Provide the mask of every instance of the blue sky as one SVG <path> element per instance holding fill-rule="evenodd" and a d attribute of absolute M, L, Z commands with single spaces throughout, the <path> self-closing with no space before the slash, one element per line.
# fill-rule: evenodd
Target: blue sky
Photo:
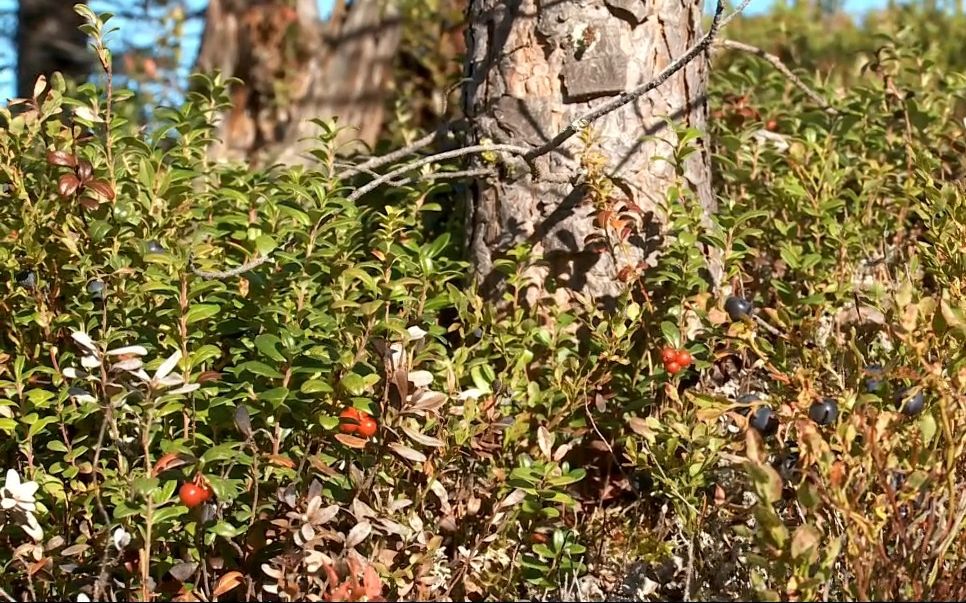
<path fill-rule="evenodd" d="M 11 37 L 5 37 L 0 42 L 0 102 L 15 95 L 16 78 L 15 69 L 16 59 Z M 118 18 L 114 24 L 120 27 L 120 31 L 114 35 L 115 45 L 126 41 L 139 45 L 149 45 L 157 32 L 144 23 L 140 23 L 134 20 Z M 189 69 L 194 60 L 203 26 L 202 19 L 196 19 L 187 24 L 185 31 L 183 69 Z M 0 0 L 0 31 L 14 33 L 16 25 L 15 15 L 17 0 Z M 885 4 L 885 0 L 845 0 L 845 9 L 855 15 Z M 94 11 L 102 12 L 126 3 L 135 8 L 142 0 L 88 0 Z M 753 0 L 745 12 L 752 14 L 766 10 L 774 0 Z M 208 0 L 186 0 L 189 10 L 193 11 L 205 7 Z M 326 15 L 332 4 L 332 0 L 317 0 L 321 12 Z M 64 10 L 72 10 L 73 0 L 63 0 Z M 712 0 L 705 0 L 707 5 Z"/>

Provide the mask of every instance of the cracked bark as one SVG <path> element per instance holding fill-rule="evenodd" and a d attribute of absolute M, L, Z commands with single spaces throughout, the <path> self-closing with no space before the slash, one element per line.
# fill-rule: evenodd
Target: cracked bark
<path fill-rule="evenodd" d="M 384 107 L 401 32 L 399 18 L 393 2 L 376 0 L 336 1 L 332 17 L 326 23 L 319 20 L 316 0 L 299 0 L 293 4 L 287 0 L 210 0 L 197 65 L 199 71 L 240 78 L 243 83 L 232 88 L 232 108 L 218 119 L 218 140 L 209 152 L 214 158 L 247 159 L 254 163 L 312 164 L 315 160 L 307 154 L 321 131 L 308 120 L 338 117 L 338 125 L 350 127 L 339 139 L 340 144 L 354 139 L 371 146 L 377 141 L 384 118 Z"/>
<path fill-rule="evenodd" d="M 670 153 L 678 141 L 665 120 L 706 131 L 707 56 L 703 56 L 646 96 L 600 119 L 592 127 L 611 176 L 624 199 L 657 217 L 653 222 L 643 224 L 641 233 L 614 254 L 598 253 L 584 242 L 598 230 L 594 224 L 595 209 L 580 190 L 558 183 L 577 174 L 583 144 L 576 136 L 555 151 L 537 160 L 538 171 L 550 177 L 534 179 L 530 174 L 506 174 L 495 180 L 477 182 L 471 203 L 470 252 L 476 274 L 485 291 L 495 297 L 501 290 L 501 278 L 493 268 L 494 262 L 519 243 L 529 243 L 545 261 L 529 270 L 533 282 L 526 299 L 533 304 L 553 288 L 558 302 L 565 302 L 576 291 L 605 303 L 618 295 L 622 287 L 616 275 L 621 267 L 653 262 L 662 239 L 659 208 L 669 187 L 679 183 L 691 190 L 707 216 L 715 210 L 711 187 L 710 160 L 706 141 L 698 140 L 699 150 L 683 162 L 683 182 L 669 163 L 655 160 Z M 662 2 L 636 0 L 472 0 L 467 33 L 467 79 L 463 108 L 473 125 L 475 139 L 506 143 L 540 145 L 589 109 L 613 95 L 647 81 L 701 37 L 702 0 L 669 0 Z"/>

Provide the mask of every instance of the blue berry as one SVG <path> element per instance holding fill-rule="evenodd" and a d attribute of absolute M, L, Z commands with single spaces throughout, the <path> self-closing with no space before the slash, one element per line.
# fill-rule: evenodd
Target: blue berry
<path fill-rule="evenodd" d="M 902 413 L 908 416 L 913 416 L 918 414 L 924 409 L 924 395 L 921 389 L 916 390 L 913 394 L 912 388 L 903 388 L 896 396 L 896 403 Z"/>
<path fill-rule="evenodd" d="M 92 300 L 97 301 L 102 301 L 104 298 L 105 283 L 100 280 L 93 280 L 88 283 L 86 289 Z"/>
<path fill-rule="evenodd" d="M 819 425 L 828 425 L 834 423 L 838 415 L 838 410 L 836 401 L 830 398 L 826 398 L 812 404 L 809 410 L 809 418 Z"/>
<path fill-rule="evenodd" d="M 27 289 L 33 289 L 36 285 L 36 273 L 32 270 L 26 270 L 20 272 L 15 275 L 16 281 L 19 285 Z"/>
<path fill-rule="evenodd" d="M 739 321 L 750 316 L 754 305 L 748 300 L 734 296 L 731 296 L 726 299 L 725 306 L 725 310 L 732 321 Z"/>
<path fill-rule="evenodd" d="M 754 412 L 749 421 L 749 425 L 765 436 L 774 434 L 778 428 L 778 420 L 775 414 L 771 408 L 767 406 L 761 406 Z"/>

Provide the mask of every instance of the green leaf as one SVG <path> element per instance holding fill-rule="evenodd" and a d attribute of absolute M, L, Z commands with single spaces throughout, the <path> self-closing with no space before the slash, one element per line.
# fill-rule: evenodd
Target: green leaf
<path fill-rule="evenodd" d="M 666 321 L 661 323 L 661 329 L 664 336 L 669 345 L 675 348 L 681 348 L 681 335 L 677 325 Z"/>
<path fill-rule="evenodd" d="M 315 379 L 304 382 L 300 388 L 301 392 L 306 394 L 323 393 L 329 393 L 333 391 L 333 388 L 326 381 Z"/>
<path fill-rule="evenodd" d="M 261 362 L 255 361 L 248 361 L 238 366 L 238 371 L 246 371 L 256 375 L 271 378 L 281 378 L 284 376 L 275 369 Z"/>
<path fill-rule="evenodd" d="M 224 538 L 234 538 L 242 534 L 246 531 L 247 527 L 245 526 L 236 527 L 225 521 L 220 521 L 208 529 L 208 531 Z"/>
<path fill-rule="evenodd" d="M 260 255 L 265 256 L 272 252 L 277 246 L 276 242 L 271 236 L 264 234 L 257 237 L 255 244 L 256 249 Z"/>
<path fill-rule="evenodd" d="M 145 497 L 151 494 L 159 487 L 160 481 L 156 478 L 142 478 L 134 479 L 133 486 L 135 494 L 141 497 Z"/>
<path fill-rule="evenodd" d="M 556 555 L 546 544 L 538 543 L 533 545 L 532 550 L 537 554 L 544 558 L 548 558 L 553 559 Z"/>
<path fill-rule="evenodd" d="M 938 428 L 936 420 L 931 412 L 927 412 L 922 415 L 920 419 L 919 424 L 922 435 L 924 446 L 928 446 L 935 435 Z"/>
<path fill-rule="evenodd" d="M 191 324 L 209 318 L 215 315 L 220 311 L 220 307 L 215 304 L 197 304 L 190 307 L 186 314 L 186 323 Z"/>
<path fill-rule="evenodd" d="M 362 395 L 366 388 L 366 382 L 364 378 L 356 373 L 350 372 L 343 377 L 340 381 L 340 387 L 351 395 L 358 396 Z"/>
<path fill-rule="evenodd" d="M 285 362 L 285 357 L 277 350 L 277 346 L 281 345 L 281 341 L 276 335 L 264 333 L 257 336 L 254 342 L 257 349 L 262 355 L 278 362 Z"/>
<path fill-rule="evenodd" d="M 176 504 L 155 510 L 152 517 L 153 524 L 159 526 L 163 525 L 187 513 L 187 508 L 180 504 Z"/>
<path fill-rule="evenodd" d="M 239 445 L 233 443 L 231 444 L 222 444 L 209 449 L 202 455 L 201 460 L 203 464 L 206 464 L 217 461 L 222 461 L 231 459 L 237 455 L 236 450 Z"/>

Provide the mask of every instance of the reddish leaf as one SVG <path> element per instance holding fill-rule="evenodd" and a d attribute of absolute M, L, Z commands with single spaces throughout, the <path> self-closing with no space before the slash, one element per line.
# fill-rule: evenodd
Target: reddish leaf
<path fill-rule="evenodd" d="M 187 464 L 187 460 L 183 458 L 177 453 L 167 453 L 158 459 L 153 468 L 153 474 L 156 476 L 165 471 L 182 466 Z"/>
<path fill-rule="evenodd" d="M 94 210 L 99 206 L 99 202 L 94 199 L 90 197 L 85 196 L 79 200 L 79 204 L 85 209 L 90 210 Z"/>
<path fill-rule="evenodd" d="M 359 449 L 365 448 L 367 441 L 364 439 L 345 434 L 340 433 L 335 435 L 335 439 L 347 447 Z"/>
<path fill-rule="evenodd" d="M 100 180 L 92 180 L 85 185 L 93 191 L 109 200 L 113 200 L 115 197 L 115 191 L 107 182 Z"/>
<path fill-rule="evenodd" d="M 277 454 L 272 454 L 267 457 L 270 463 L 274 465 L 288 468 L 292 469 L 295 468 L 295 464 L 292 460 L 287 457 L 283 455 Z"/>
<path fill-rule="evenodd" d="M 91 179 L 92 173 L 92 165 L 87 161 L 82 159 L 78 161 L 76 173 L 81 181 L 86 181 Z"/>
<path fill-rule="evenodd" d="M 63 174 L 58 181 L 58 191 L 61 196 L 66 197 L 73 196 L 80 185 L 80 182 L 75 174 Z"/>
<path fill-rule="evenodd" d="M 36 562 L 31 564 L 28 568 L 28 574 L 32 576 L 44 569 L 47 565 L 52 565 L 52 559 L 49 557 L 45 557 L 40 560 Z"/>
<path fill-rule="evenodd" d="M 212 592 L 212 597 L 218 597 L 234 589 L 242 583 L 243 575 L 240 571 L 231 571 L 220 577 Z"/>
<path fill-rule="evenodd" d="M 63 151 L 48 151 L 47 158 L 48 163 L 52 165 L 64 167 L 75 167 L 76 163 L 76 158 L 72 155 Z"/>
<path fill-rule="evenodd" d="M 197 383 L 203 383 L 211 381 L 219 381 L 221 377 L 221 373 L 217 371 L 205 371 L 200 374 L 196 380 Z"/>

